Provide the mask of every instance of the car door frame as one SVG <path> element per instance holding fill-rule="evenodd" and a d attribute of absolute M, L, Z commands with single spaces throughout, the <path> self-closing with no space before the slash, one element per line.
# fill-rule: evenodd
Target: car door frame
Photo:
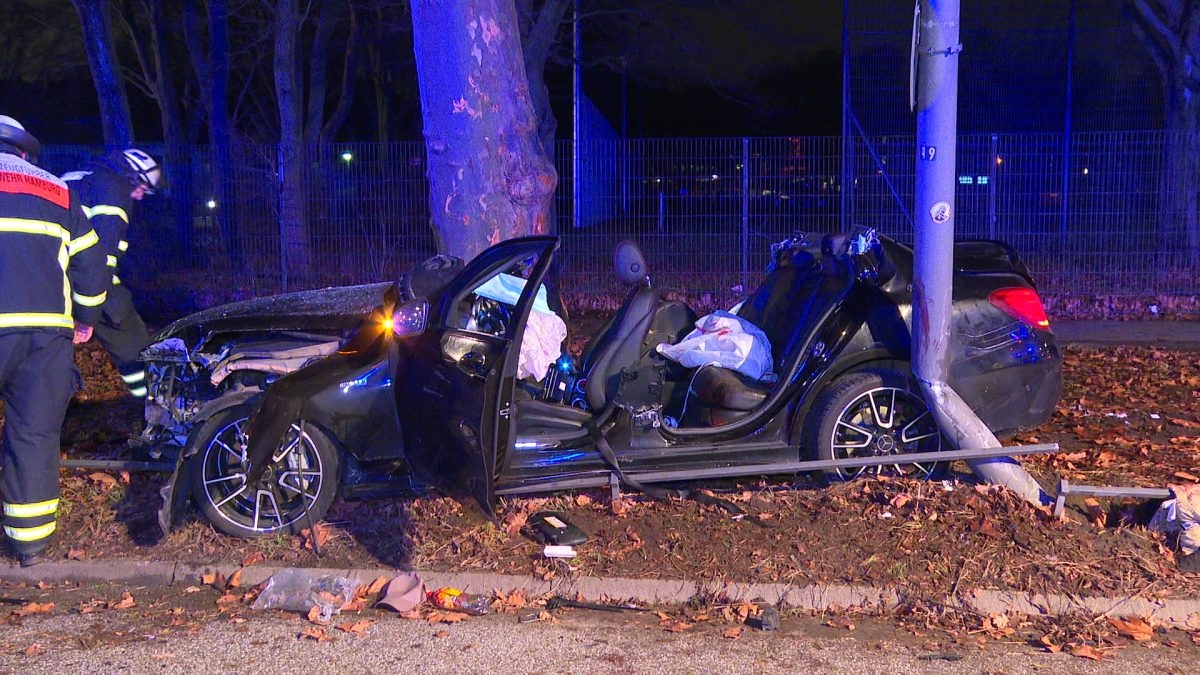
<path fill-rule="evenodd" d="M 543 283 L 559 244 L 558 237 L 539 236 L 508 240 L 486 250 L 465 266 L 463 270 L 445 289 L 433 317 L 437 321 L 435 330 L 425 336 L 427 350 L 418 359 L 435 358 L 439 363 L 422 365 L 418 370 L 429 368 L 434 381 L 421 383 L 427 394 L 439 395 L 433 389 L 445 386 L 440 399 L 453 418 L 434 422 L 444 427 L 425 441 L 458 444 L 457 448 L 443 448 L 442 453 L 454 452 L 473 464 L 452 477 L 437 471 L 433 448 L 413 448 L 409 460 L 419 472 L 451 491 L 452 497 L 472 497 L 487 518 L 495 520 L 495 486 L 498 472 L 505 455 L 512 451 L 516 433 L 513 402 L 520 351 L 519 347 L 537 290 Z M 538 257 L 511 314 L 505 334 L 500 337 L 451 324 L 458 318 L 457 306 L 481 283 L 526 256 Z M 490 361 L 466 362 L 470 352 L 456 356 L 458 344 L 489 345 Z M 455 387 L 475 386 L 482 387 L 481 396 L 444 396 Z M 478 438 L 461 423 L 474 419 L 478 425 Z M 466 406 L 481 400 L 480 410 L 467 410 Z M 423 459 L 431 462 L 423 468 L 415 465 Z"/>

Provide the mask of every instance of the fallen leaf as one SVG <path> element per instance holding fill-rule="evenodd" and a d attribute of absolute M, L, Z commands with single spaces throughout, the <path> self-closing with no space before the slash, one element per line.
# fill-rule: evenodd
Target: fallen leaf
<path fill-rule="evenodd" d="M 466 619 L 468 615 L 458 612 L 444 612 L 434 611 L 428 616 L 427 620 L 430 624 L 443 623 L 451 624 L 460 622 Z"/>
<path fill-rule="evenodd" d="M 1100 504 L 1096 499 L 1090 497 L 1085 499 L 1085 505 L 1087 509 L 1089 521 L 1097 527 L 1105 527 L 1107 520 L 1107 515 L 1102 508 Z"/>
<path fill-rule="evenodd" d="M 682 621 L 678 621 L 669 625 L 664 629 L 668 632 L 679 633 L 688 630 L 695 625 L 692 623 Z"/>
<path fill-rule="evenodd" d="M 19 617 L 23 617 L 39 613 L 49 613 L 56 605 L 52 602 L 42 604 L 31 602 L 12 612 L 12 614 Z"/>
<path fill-rule="evenodd" d="M 578 506 L 583 507 L 591 505 L 593 501 L 591 497 L 585 494 L 580 494 L 575 497 L 575 504 Z"/>
<path fill-rule="evenodd" d="M 83 549 L 69 549 L 68 551 L 67 558 L 70 560 L 83 560 L 86 556 L 86 551 Z"/>
<path fill-rule="evenodd" d="M 27 656 L 38 656 L 43 655 L 44 651 L 40 643 L 33 643 L 24 650 L 24 654 Z"/>
<path fill-rule="evenodd" d="M 310 639 L 319 642 L 327 641 L 331 639 L 323 628 L 312 626 L 304 629 L 299 633 L 299 639 Z"/>
<path fill-rule="evenodd" d="M 197 586 L 189 586 L 184 589 L 184 594 L 189 594 L 201 591 L 202 589 Z"/>
<path fill-rule="evenodd" d="M 317 548 L 324 547 L 330 536 L 331 531 L 329 526 L 321 523 L 315 523 L 312 528 L 305 528 L 300 531 L 299 535 L 301 539 L 303 548 L 309 550 L 314 550 Z M 314 540 L 314 531 L 315 533 L 315 543 Z"/>
<path fill-rule="evenodd" d="M 1190 629 L 1200 631 L 1200 612 L 1197 612 L 1190 615 L 1189 616 L 1184 624 Z"/>
<path fill-rule="evenodd" d="M 123 592 L 121 599 L 115 603 L 111 603 L 106 607 L 109 609 L 128 609 L 136 606 L 136 603 L 132 595 L 128 592 Z"/>
<path fill-rule="evenodd" d="M 722 631 L 722 636 L 726 639 L 735 640 L 741 637 L 745 630 L 745 628 L 741 626 L 728 628 Z"/>
<path fill-rule="evenodd" d="M 1174 477 L 1195 482 L 1200 482 L 1200 477 L 1184 471 L 1177 471 L 1172 474 L 1173 478 Z"/>
<path fill-rule="evenodd" d="M 226 608 L 239 603 L 241 599 L 240 596 L 234 594 L 226 593 L 216 599 L 216 605 L 220 608 Z"/>
<path fill-rule="evenodd" d="M 348 601 L 341 605 L 340 610 L 342 612 L 352 612 L 357 613 L 363 611 L 366 607 L 369 601 L 365 598 L 357 597 Z"/>
<path fill-rule="evenodd" d="M 327 621 L 321 621 L 321 609 L 319 605 L 313 605 L 307 613 L 306 617 L 309 622 L 320 625 L 326 625 Z"/>
<path fill-rule="evenodd" d="M 251 566 L 263 562 L 265 559 L 265 555 L 260 551 L 256 551 L 243 559 L 242 564 L 244 566 Z"/>
<path fill-rule="evenodd" d="M 1059 653 L 1062 649 L 1061 645 L 1054 644 L 1048 635 L 1043 635 L 1040 639 L 1041 644 L 1051 653 Z"/>
<path fill-rule="evenodd" d="M 449 631 L 445 630 L 440 630 L 433 634 L 433 637 L 439 639 L 448 637 L 450 635 Z"/>
<path fill-rule="evenodd" d="M 346 622 L 337 625 L 337 629 L 350 634 L 360 634 L 365 633 L 368 627 L 375 622 L 371 620 L 362 620 L 354 623 Z"/>
<path fill-rule="evenodd" d="M 87 475 L 87 478 L 97 483 L 101 484 L 103 490 L 107 490 L 110 489 L 118 484 L 118 479 L 109 474 L 101 472 L 95 472 Z"/>
<path fill-rule="evenodd" d="M 1142 642 L 1151 640 L 1154 632 L 1153 628 L 1148 622 L 1143 619 L 1137 618 L 1126 620 L 1110 617 L 1109 621 L 1120 635 L 1130 638 L 1137 642 Z"/>
<path fill-rule="evenodd" d="M 241 582 L 242 568 L 239 568 L 230 576 L 226 584 L 226 588 L 235 588 L 239 586 Z"/>
<path fill-rule="evenodd" d="M 1071 655 L 1092 660 L 1099 661 L 1104 657 L 1104 653 L 1092 647 L 1085 645 L 1079 645 L 1071 650 Z"/>
<path fill-rule="evenodd" d="M 889 504 L 894 508 L 898 509 L 901 508 L 911 501 L 912 501 L 912 497 L 905 493 L 898 493 L 889 500 Z"/>
<path fill-rule="evenodd" d="M 369 597 L 378 595 L 391 579 L 390 577 L 384 576 L 378 576 L 371 584 L 365 588 L 363 595 Z"/>

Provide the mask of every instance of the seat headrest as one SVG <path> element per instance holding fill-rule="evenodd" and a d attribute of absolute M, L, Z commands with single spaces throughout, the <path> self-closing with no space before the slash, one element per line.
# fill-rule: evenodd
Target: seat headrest
<path fill-rule="evenodd" d="M 644 281 L 648 273 L 645 257 L 636 243 L 629 240 L 624 240 L 617 245 L 614 254 L 614 264 L 616 276 L 624 283 L 628 285 L 637 285 Z"/>

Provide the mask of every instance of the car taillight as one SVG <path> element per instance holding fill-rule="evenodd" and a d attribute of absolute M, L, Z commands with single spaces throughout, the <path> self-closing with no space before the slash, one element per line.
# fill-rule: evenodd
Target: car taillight
<path fill-rule="evenodd" d="M 1042 302 L 1036 292 L 1032 288 L 1014 287 L 1000 289 L 991 293 L 988 298 L 990 303 L 1019 320 L 1044 330 L 1049 330 L 1050 325 Z"/>

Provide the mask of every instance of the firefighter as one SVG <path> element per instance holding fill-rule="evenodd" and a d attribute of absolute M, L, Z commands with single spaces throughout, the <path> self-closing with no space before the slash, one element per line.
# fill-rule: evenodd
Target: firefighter
<path fill-rule="evenodd" d="M 107 280 L 103 251 L 77 196 L 64 181 L 30 163 L 41 146 L 15 119 L 0 115 L 0 396 L 5 404 L 0 484 L 3 494 L 3 529 L 22 566 L 36 564 L 55 530 L 59 496 L 60 433 L 69 400 L 82 383 L 75 365 L 72 343 L 87 342 L 106 297 Z"/>
<path fill-rule="evenodd" d="M 139 149 L 132 148 L 94 158 L 84 170 L 71 172 L 62 176 L 79 194 L 86 215 L 100 239 L 111 274 L 111 283 L 100 321 L 95 327 L 95 335 L 113 359 L 122 378 L 135 398 L 144 398 L 147 394 L 146 374 L 138 355 L 150 340 L 145 324 L 134 306 L 132 295 L 117 274 L 118 264 L 129 248 L 126 235 L 134 202 L 154 193 L 164 183 L 161 167 L 149 154 Z"/>

